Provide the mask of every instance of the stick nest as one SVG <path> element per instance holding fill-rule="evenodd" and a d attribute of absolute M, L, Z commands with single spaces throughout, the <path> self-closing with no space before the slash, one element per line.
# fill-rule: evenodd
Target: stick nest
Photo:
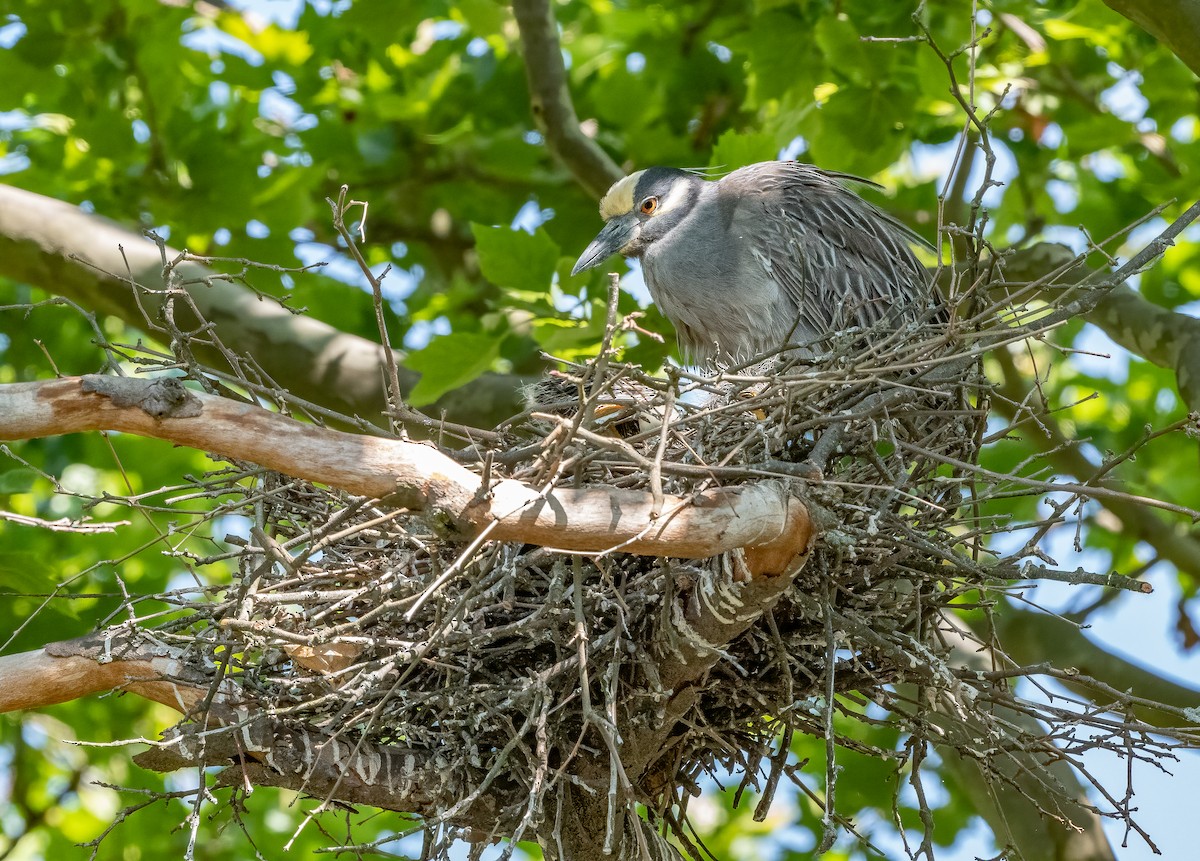
<path fill-rule="evenodd" d="M 515 477 L 537 486 L 598 484 L 686 496 L 715 486 L 778 480 L 801 497 L 818 522 L 819 539 L 807 563 L 766 614 L 748 596 L 753 584 L 740 550 L 706 560 L 568 554 L 541 547 L 481 542 L 465 547 L 442 539 L 436 522 L 269 473 L 247 486 L 242 469 L 209 478 L 243 499 L 226 507 L 251 517 L 255 528 L 234 552 L 239 575 L 224 596 L 157 632 L 202 653 L 213 673 L 234 681 L 241 695 L 285 724 L 364 749 L 385 745 L 415 752 L 438 777 L 422 813 L 443 842 L 464 822 L 485 834 L 526 836 L 571 781 L 587 782 L 603 795 L 622 767 L 622 803 L 643 802 L 655 818 L 679 830 L 703 774 L 737 774 L 770 801 L 793 733 L 829 734 L 835 710 L 864 721 L 867 702 L 894 708 L 898 683 L 960 686 L 935 635 L 942 609 L 995 581 L 972 557 L 988 525 L 975 517 L 984 492 L 970 485 L 987 415 L 975 362 L 953 347 L 941 326 L 869 338 L 850 332 L 815 361 L 778 360 L 702 378 L 675 369 L 662 379 L 605 359 L 569 368 L 537 393 L 539 404 L 504 428 L 506 444 L 468 455 L 494 478 Z M 708 642 L 705 632 L 742 619 L 745 630 L 729 642 Z M 621 749 L 633 737 L 653 743 L 650 751 Z M 469 812 L 486 796 L 488 817 Z M 839 743 L 861 746 L 834 730 Z"/>

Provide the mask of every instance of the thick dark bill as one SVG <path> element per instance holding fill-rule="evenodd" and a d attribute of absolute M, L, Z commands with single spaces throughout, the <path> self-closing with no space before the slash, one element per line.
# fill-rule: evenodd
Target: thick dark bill
<path fill-rule="evenodd" d="M 607 222 L 595 239 L 590 243 L 574 265 L 571 275 L 574 275 L 600 264 L 619 251 L 629 243 L 633 236 L 637 223 L 636 217 L 631 214 L 614 218 Z"/>

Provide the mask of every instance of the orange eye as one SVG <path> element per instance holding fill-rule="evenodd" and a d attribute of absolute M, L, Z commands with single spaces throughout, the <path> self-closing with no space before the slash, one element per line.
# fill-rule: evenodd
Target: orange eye
<path fill-rule="evenodd" d="M 640 210 L 643 214 L 650 215 L 654 213 L 657 210 L 659 201 L 657 197 L 650 196 L 644 199 L 640 205 Z"/>

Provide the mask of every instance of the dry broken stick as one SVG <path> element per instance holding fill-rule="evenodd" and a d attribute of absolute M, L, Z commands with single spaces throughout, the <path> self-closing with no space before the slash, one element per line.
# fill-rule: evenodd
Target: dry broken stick
<path fill-rule="evenodd" d="M 606 487 L 554 488 L 542 493 L 514 479 L 494 482 L 480 495 L 481 478 L 428 445 L 350 434 L 306 424 L 253 405 L 193 391 L 174 379 L 144 380 L 97 376 L 0 386 L 0 439 L 23 439 L 91 430 L 116 430 L 157 438 L 265 466 L 275 470 L 424 514 L 450 538 L 470 540 L 487 528 L 491 540 L 524 542 L 580 552 L 603 552 L 619 545 L 625 553 L 704 559 L 736 548 L 747 548 L 753 574 L 780 574 L 809 546 L 814 533 L 806 507 L 780 482 L 709 490 L 691 500 L 667 496 L 664 509 L 671 514 L 658 518 L 652 493 Z"/>

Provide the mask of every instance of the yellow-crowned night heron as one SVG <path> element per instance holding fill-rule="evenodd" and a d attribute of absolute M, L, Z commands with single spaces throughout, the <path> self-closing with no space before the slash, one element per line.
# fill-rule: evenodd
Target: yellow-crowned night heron
<path fill-rule="evenodd" d="M 792 161 L 754 163 L 712 182 L 693 172 L 660 167 L 640 171 L 615 182 L 599 206 L 606 225 L 574 265 L 573 274 L 598 265 L 615 253 L 640 259 L 646 284 L 655 303 L 674 325 L 683 352 L 692 362 L 741 361 L 791 344 L 810 353 L 831 334 L 854 327 L 897 326 L 928 317 L 936 305 L 929 275 L 913 254 L 910 244 L 922 242 L 912 231 L 847 188 L 845 182 L 873 184 L 861 179 Z"/>

